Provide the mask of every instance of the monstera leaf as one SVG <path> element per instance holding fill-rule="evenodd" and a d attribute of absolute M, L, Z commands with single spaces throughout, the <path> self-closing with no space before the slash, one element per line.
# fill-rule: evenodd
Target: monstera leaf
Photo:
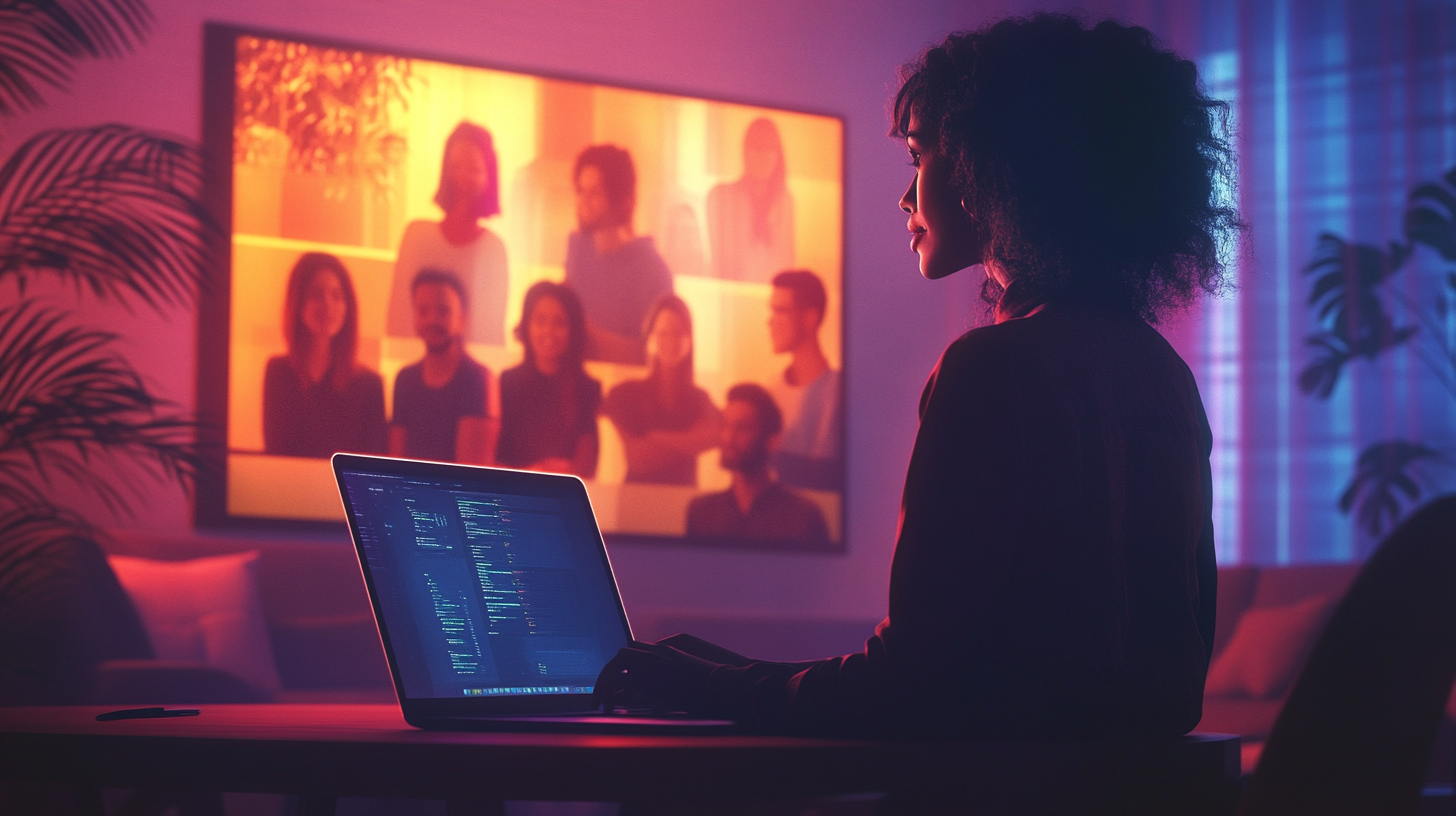
<path fill-rule="evenodd" d="M 44 102 L 40 86 L 62 89 L 66 87 L 76 61 L 83 58 L 116 57 L 127 53 L 144 37 L 152 16 L 141 0 L 0 0 L 0 115 L 8 115 L 41 106 Z"/>
<path fill-rule="evenodd" d="M 1348 346 L 1341 338 L 1330 333 L 1323 333 L 1308 337 L 1305 343 L 1315 349 L 1313 360 L 1301 371 L 1298 382 L 1302 391 L 1307 394 L 1315 394 L 1321 399 L 1328 399 L 1332 392 L 1345 365 L 1353 359 Z"/>
<path fill-rule="evenodd" d="M 1316 394 L 1323 399 L 1330 396 L 1345 365 L 1359 356 L 1372 360 L 1383 352 L 1407 342 L 1417 331 L 1413 326 L 1397 327 L 1386 309 L 1377 288 L 1406 261 L 1411 251 L 1411 246 L 1392 243 L 1386 251 L 1374 246 L 1350 243 L 1336 235 L 1325 233 L 1319 237 L 1314 258 L 1304 271 L 1315 276 L 1308 301 L 1328 330 L 1307 337 L 1307 344 L 1316 350 L 1314 359 L 1300 373 L 1299 384 L 1303 392 Z"/>
<path fill-rule="evenodd" d="M 129 510 L 130 498 L 116 482 L 96 470 L 98 456 L 121 456 L 138 462 L 156 476 L 188 483 L 201 461 L 192 439 L 196 424 L 170 412 L 168 404 L 152 396 L 133 367 L 113 349 L 114 335 L 73 326 L 67 313 L 25 302 L 0 308 L 0 510 L 51 507 L 48 488 L 57 475 L 87 487 L 113 510 Z"/>
<path fill-rule="evenodd" d="M 1447 261 L 1456 261 L 1456 168 L 1452 168 L 1439 181 L 1420 184 L 1410 194 L 1404 222 L 1404 230 L 1408 241 L 1423 243 L 1433 248 Z"/>
<path fill-rule="evenodd" d="M 90 128 L 44 131 L 25 142 L 0 169 L 0 277 L 18 277 L 22 290 L 30 275 L 54 273 L 101 297 L 121 298 L 134 297 L 152 307 L 189 302 L 203 276 L 208 244 L 215 229 L 201 201 L 201 159 L 196 147 L 120 124 Z"/>
<path fill-rule="evenodd" d="M 1438 451 L 1426 445 L 1401 441 L 1385 441 L 1368 446 L 1358 457 L 1355 475 L 1340 498 L 1339 505 L 1342 512 L 1349 513 L 1358 500 L 1358 522 L 1374 537 L 1379 537 L 1388 525 L 1398 519 L 1402 511 L 1400 494 L 1413 503 L 1421 496 L 1421 486 L 1411 472 L 1412 465 L 1422 460 L 1439 458 Z"/>
<path fill-rule="evenodd" d="M 1313 260 L 1304 268 L 1306 273 L 1315 275 L 1308 302 L 1316 308 L 1318 318 L 1328 324 L 1331 332 L 1350 341 L 1379 331 L 1390 324 L 1377 290 L 1407 259 L 1411 250 L 1409 246 L 1392 242 L 1388 249 L 1349 242 L 1332 233 L 1322 233 L 1318 240 Z"/>

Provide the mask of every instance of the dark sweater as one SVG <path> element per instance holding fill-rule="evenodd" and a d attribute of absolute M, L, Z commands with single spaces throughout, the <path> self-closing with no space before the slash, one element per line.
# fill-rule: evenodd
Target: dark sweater
<path fill-rule="evenodd" d="M 335 387 L 331 372 L 320 382 L 308 383 L 299 374 L 287 355 L 269 359 L 265 372 L 263 413 L 265 452 L 275 455 L 326 458 L 339 451 L 362 453 L 384 453 L 386 449 L 386 430 L 382 381 L 378 373 L 358 367 L 342 387 Z"/>
<path fill-rule="evenodd" d="M 1007 309 L 998 324 L 970 331 L 947 348 L 921 396 L 921 422 L 908 472 L 891 575 L 889 614 L 861 653 L 800 664 L 758 663 L 717 668 L 709 680 L 708 705 L 717 713 L 745 718 L 764 729 L 806 733 L 978 737 L 1147 736 L 1184 734 L 1197 724 L 1213 635 L 1215 588 L 1208 426 L 1192 373 L 1165 340 L 1141 319 L 1088 306 L 1052 303 L 1038 309 Z"/>
<path fill-rule="evenodd" d="M 573 459 L 581 437 L 588 437 L 595 443 L 597 436 L 596 416 L 601 402 L 601 386 L 599 381 L 580 371 L 552 376 L 543 375 L 528 362 L 504 371 L 501 377 L 501 426 L 496 458 L 500 465 L 508 467 L 527 467 L 543 459 L 554 457 Z"/>

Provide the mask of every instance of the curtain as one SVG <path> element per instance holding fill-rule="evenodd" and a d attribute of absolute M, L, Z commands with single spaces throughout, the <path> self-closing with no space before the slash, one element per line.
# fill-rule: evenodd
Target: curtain
<path fill-rule="evenodd" d="M 1456 371 L 1449 354 L 1456 348 L 1456 308 L 1439 308 L 1456 293 L 1455 264 L 1419 241 L 1373 293 L 1390 322 L 1378 335 L 1385 349 L 1342 366 L 1327 397 L 1302 390 L 1299 377 L 1321 352 L 1308 338 L 1330 331 L 1331 315 L 1321 320 L 1309 303 L 1322 233 L 1368 248 L 1361 260 L 1390 267 L 1408 243 L 1403 225 L 1411 189 L 1456 169 L 1456 4 L 1439 0 L 1401 2 L 1258 0 L 1202 0 L 1198 2 L 1105 2 L 1092 11 L 1148 27 L 1173 49 L 1197 61 L 1210 92 L 1230 103 L 1239 164 L 1236 198 L 1249 228 L 1244 252 L 1234 266 L 1236 290 L 1160 327 L 1195 370 L 1214 433 L 1215 523 L 1221 563 L 1280 563 L 1362 560 L 1391 526 L 1388 513 L 1374 532 L 1356 505 L 1348 514 L 1338 507 L 1364 449 L 1390 440 L 1440 451 L 1405 468 L 1421 495 L 1413 503 L 1398 483 L 1386 485 L 1402 514 L 1421 501 L 1456 488 Z M 1409 339 L 1393 343 L 1410 326 Z"/>

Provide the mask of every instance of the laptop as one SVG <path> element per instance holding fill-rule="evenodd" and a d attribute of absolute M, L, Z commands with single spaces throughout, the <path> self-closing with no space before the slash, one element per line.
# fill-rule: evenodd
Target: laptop
<path fill-rule="evenodd" d="M 600 669 L 631 640 L 631 631 L 584 483 L 573 476 L 339 453 L 332 456 L 332 466 L 405 721 L 425 729 L 632 733 L 715 733 L 731 730 L 733 722 L 660 715 L 604 713 L 594 707 L 592 693 Z"/>

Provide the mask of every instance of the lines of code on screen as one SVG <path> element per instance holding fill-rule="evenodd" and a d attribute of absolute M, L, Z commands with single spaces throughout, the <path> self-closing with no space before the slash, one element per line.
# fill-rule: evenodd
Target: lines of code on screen
<path fill-rule="evenodd" d="M 615 591 L 600 555 L 595 529 L 584 508 L 562 498 L 495 494 L 466 485 L 346 472 L 344 481 L 392 650 L 408 695 L 415 697 L 492 696 L 515 694 L 589 693 L 606 658 L 625 642 Z"/>

